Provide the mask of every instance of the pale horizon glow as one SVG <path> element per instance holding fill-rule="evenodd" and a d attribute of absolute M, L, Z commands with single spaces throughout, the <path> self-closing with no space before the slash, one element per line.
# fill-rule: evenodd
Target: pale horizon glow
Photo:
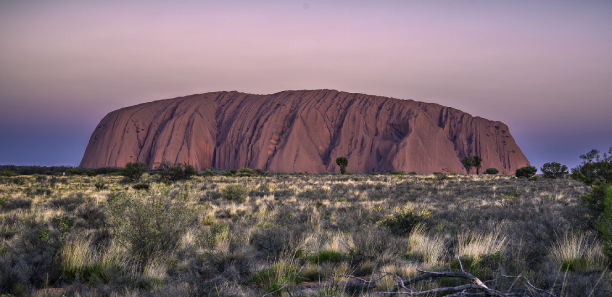
<path fill-rule="evenodd" d="M 612 145 L 612 20 L 612 1 L 450 1 L 177 1 L 172 3 L 161 1 L 22 1 L 0 2 L 0 164 L 33 165 L 78 165 L 93 129 L 105 114 L 119 108 L 145 102 L 199 93 L 234 90 L 247 93 L 268 94 L 287 90 L 328 89 L 436 103 L 458 109 L 480 117 L 504 122 L 531 163 L 537 167 L 546 162 L 557 161 L 572 167 L 580 162 L 578 156 L 594 148 L 607 151 Z"/>

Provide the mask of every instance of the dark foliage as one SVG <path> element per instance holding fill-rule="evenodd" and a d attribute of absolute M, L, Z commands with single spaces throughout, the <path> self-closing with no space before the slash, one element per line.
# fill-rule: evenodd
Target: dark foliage
<path fill-rule="evenodd" d="M 30 208 L 32 204 L 32 200 L 28 199 L 12 199 L 8 200 L 2 204 L 2 210 L 5 211 L 9 211 L 17 209 L 28 209 Z"/>
<path fill-rule="evenodd" d="M 146 163 L 140 162 L 128 162 L 125 167 L 121 174 L 127 178 L 132 181 L 139 181 L 143 174 L 148 172 L 148 166 Z"/>
<path fill-rule="evenodd" d="M 340 165 L 340 170 L 342 174 L 346 174 L 346 168 L 348 165 L 348 158 L 345 156 L 341 156 L 336 159 L 336 163 L 339 167 Z"/>
<path fill-rule="evenodd" d="M 71 175 L 82 175 L 84 173 L 82 169 L 77 167 L 73 168 L 70 168 L 65 171 L 66 174 Z"/>
<path fill-rule="evenodd" d="M 173 165 L 167 161 L 162 161 L 157 169 L 162 171 L 159 173 L 160 181 L 170 182 L 189 179 L 193 176 L 198 174 L 192 165 L 188 165 L 180 163 Z"/>
<path fill-rule="evenodd" d="M 604 183 L 612 184 L 612 146 L 608 153 L 604 153 L 602 158 L 599 154 L 599 150 L 593 149 L 589 153 L 579 156 L 583 161 L 580 165 L 572 169 L 572 178 L 583 182 L 589 185 Z"/>
<path fill-rule="evenodd" d="M 146 183 L 139 183 L 141 184 L 136 184 L 132 186 L 133 189 L 138 190 L 148 190 L 150 189 L 150 185 Z"/>
<path fill-rule="evenodd" d="M 473 160 L 471 156 L 464 156 L 461 161 L 461 162 L 464 166 L 466 169 L 467 174 L 471 173 L 470 172 L 472 167 L 474 167 L 474 165 Z"/>
<path fill-rule="evenodd" d="M 557 162 L 552 162 L 548 163 L 545 163 L 540 169 L 546 178 L 556 178 L 564 176 L 569 173 L 568 172 L 568 167 Z"/>
<path fill-rule="evenodd" d="M 536 173 L 537 172 L 537 168 L 534 166 L 525 166 L 516 170 L 515 175 L 517 177 L 524 177 L 529 178 L 533 177 Z"/>
<path fill-rule="evenodd" d="M 498 174 L 499 172 L 499 170 L 495 168 L 489 168 L 485 170 L 485 174 L 492 174 L 490 175 Z"/>

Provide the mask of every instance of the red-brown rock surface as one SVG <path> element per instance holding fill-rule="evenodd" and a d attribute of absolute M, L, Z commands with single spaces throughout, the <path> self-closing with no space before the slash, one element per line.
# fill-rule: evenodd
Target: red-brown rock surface
<path fill-rule="evenodd" d="M 478 155 L 483 158 L 482 169 L 493 167 L 509 174 L 529 163 L 515 142 L 505 124 L 470 115 L 461 111 L 436 104 L 327 90 L 287 91 L 269 95 L 255 95 L 236 92 L 218 92 L 150 102 L 113 111 L 103 118 L 93 133 L 81 162 L 80 167 L 123 166 L 128 162 L 141 161 L 152 167 L 163 160 L 192 164 L 198 170 L 211 167 L 228 169 L 246 167 L 277 172 L 305 172 L 314 173 L 340 171 L 334 160 L 343 155 L 349 158 L 348 171 L 365 173 L 395 170 L 414 171 L 418 173 L 447 172 L 466 172 L 460 161 L 465 155 Z"/>

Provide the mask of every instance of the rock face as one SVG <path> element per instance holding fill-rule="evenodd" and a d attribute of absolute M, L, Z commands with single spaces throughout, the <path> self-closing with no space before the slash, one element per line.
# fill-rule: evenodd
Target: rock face
<path fill-rule="evenodd" d="M 436 104 L 327 90 L 307 90 L 303 91 L 287 91 L 269 95 L 255 95 L 236 92 L 216 92 L 151 102 L 116 110 L 105 116 L 93 132 L 81 163 L 80 167 L 124 166 L 128 162 L 142 161 L 153 167 L 162 160 L 191 164 L 198 170 L 211 167 L 228 169 L 245 167 L 276 172 L 340 172 L 334 160 L 339 156 L 347 156 L 349 161 L 347 171 L 364 173 L 397 170 L 427 174 L 437 171 L 466 173 L 460 161 L 465 155 L 479 155 L 483 158 L 482 169 L 494 167 L 503 172 L 512 173 L 529 162 L 518 147 L 505 124 L 476 117 L 458 110 Z"/>

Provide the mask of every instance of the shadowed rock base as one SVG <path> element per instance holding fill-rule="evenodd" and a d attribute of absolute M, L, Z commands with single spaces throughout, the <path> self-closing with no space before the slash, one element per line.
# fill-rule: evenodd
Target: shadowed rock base
<path fill-rule="evenodd" d="M 303 91 L 287 91 L 269 95 L 257 95 L 234 92 L 216 92 L 145 103 L 113 111 L 103 118 L 92 134 L 80 166 L 91 168 L 106 166 L 125 166 L 126 162 L 142 161 L 153 167 L 162 160 L 191 164 L 198 170 L 206 168 L 237 168 L 246 167 L 276 172 L 340 172 L 334 160 L 343 155 L 349 158 L 347 171 L 364 173 L 394 170 L 413 171 L 423 175 L 437 171 L 466 173 L 460 159 L 467 155 L 481 155 L 483 168 L 496 167 L 502 172 L 511 173 L 529 163 L 515 142 L 506 125 L 500 122 L 472 116 L 459 110 L 431 103 L 327 90 L 307 90 Z"/>

